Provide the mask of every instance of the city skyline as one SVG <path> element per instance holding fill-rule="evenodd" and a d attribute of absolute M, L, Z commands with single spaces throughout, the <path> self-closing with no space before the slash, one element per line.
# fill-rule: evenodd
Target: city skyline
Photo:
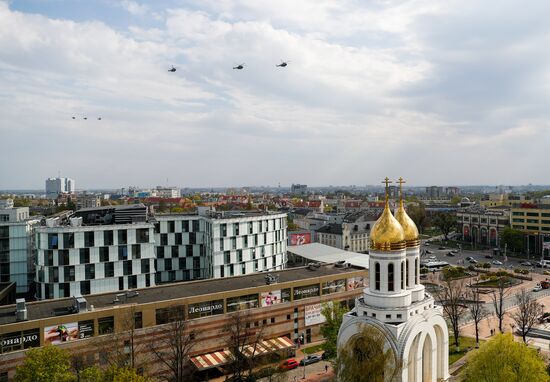
<path fill-rule="evenodd" d="M 356 3 L 304 2 L 205 2 L 165 0 L 160 2 L 112 1 L 0 2 L 0 119 L 4 157 L 14 159 L 0 163 L 0 189 L 41 189 L 45 179 L 59 172 L 76 180 L 79 189 L 139 184 L 180 185 L 184 187 L 232 187 L 245 184 L 373 185 L 388 174 L 405 177 L 412 185 L 509 184 L 545 184 L 544 149 L 550 144 L 548 69 L 549 4 L 538 0 L 521 10 L 515 2 L 441 2 L 421 1 Z M 283 60 L 290 62 L 286 68 L 274 67 Z M 244 70 L 231 69 L 244 62 Z M 167 70 L 173 65 L 178 69 L 173 73 Z"/>

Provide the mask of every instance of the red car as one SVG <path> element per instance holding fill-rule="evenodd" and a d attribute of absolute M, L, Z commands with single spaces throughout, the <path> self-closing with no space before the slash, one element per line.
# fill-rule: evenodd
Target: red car
<path fill-rule="evenodd" d="M 287 370 L 291 370 L 297 368 L 298 368 L 299 364 L 295 359 L 289 359 L 285 361 L 278 367 L 281 369 Z"/>

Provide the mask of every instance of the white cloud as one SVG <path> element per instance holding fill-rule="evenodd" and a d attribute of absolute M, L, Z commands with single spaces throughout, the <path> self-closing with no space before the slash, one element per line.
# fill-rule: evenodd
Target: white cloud
<path fill-rule="evenodd" d="M 116 4 L 124 9 L 128 12 L 133 15 L 142 16 L 146 14 L 148 10 L 148 8 L 146 5 L 137 3 L 137 2 L 129 0 L 119 0 L 121 1 L 116 1 L 115 4 Z"/>

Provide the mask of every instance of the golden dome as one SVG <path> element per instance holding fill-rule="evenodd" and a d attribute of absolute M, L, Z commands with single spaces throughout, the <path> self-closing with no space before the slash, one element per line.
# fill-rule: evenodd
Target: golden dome
<path fill-rule="evenodd" d="M 398 221 L 394 217 L 391 212 L 389 206 L 388 199 L 386 196 L 386 204 L 383 212 L 373 227 L 370 234 L 370 245 L 371 249 L 380 250 L 396 250 L 403 249 L 406 247 L 404 230 Z"/>
<path fill-rule="evenodd" d="M 413 221 L 408 215 L 404 208 L 403 201 L 401 198 L 399 207 L 395 213 L 395 218 L 402 226 L 407 247 L 415 247 L 420 245 L 418 229 Z"/>

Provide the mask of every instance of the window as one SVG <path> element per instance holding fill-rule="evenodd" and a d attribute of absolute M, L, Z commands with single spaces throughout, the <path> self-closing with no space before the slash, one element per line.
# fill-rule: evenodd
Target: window
<path fill-rule="evenodd" d="M 230 264 L 231 262 L 231 260 L 230 251 L 225 251 L 224 254 L 224 258 L 225 264 Z"/>
<path fill-rule="evenodd" d="M 66 248 L 74 248 L 74 233 L 70 232 L 72 233 L 64 233 L 63 236 L 63 247 Z"/>
<path fill-rule="evenodd" d="M 164 308 L 156 309 L 155 316 L 156 314 L 156 325 L 164 324 L 184 319 L 184 305 L 178 305 Z"/>
<path fill-rule="evenodd" d="M 236 261 L 241 262 L 243 261 L 243 259 L 242 250 L 238 249 L 240 250 L 237 250 L 237 258 L 238 260 Z"/>
<path fill-rule="evenodd" d="M 168 230 L 167 232 L 171 233 L 175 232 L 175 221 L 169 221 L 167 222 Z"/>
<path fill-rule="evenodd" d="M 105 263 L 104 264 L 104 276 L 107 277 L 114 277 L 114 263 L 112 262 L 107 262 Z"/>
<path fill-rule="evenodd" d="M 175 233 L 175 244 L 178 245 L 182 245 L 182 235 L 181 233 L 177 233 L 176 235 Z"/>
<path fill-rule="evenodd" d="M 135 329 L 139 329 L 143 328 L 143 323 L 142 312 L 135 312 L 134 315 L 134 327 Z"/>
<path fill-rule="evenodd" d="M 145 259 L 141 260 L 141 274 L 150 273 L 150 264 L 149 259 Z"/>
<path fill-rule="evenodd" d="M 114 238 L 113 231 L 111 230 L 106 230 L 108 231 L 104 231 L 104 246 L 112 246 L 114 243 Z"/>
<path fill-rule="evenodd" d="M 239 310 L 245 309 L 249 309 L 258 308 L 259 304 L 258 294 L 252 294 L 250 295 L 241 296 L 235 297 L 231 297 L 227 298 L 227 312 L 233 312 Z"/>
<path fill-rule="evenodd" d="M 199 220 L 193 220 L 192 224 L 193 232 L 197 232 L 200 231 L 200 224 Z"/>
<path fill-rule="evenodd" d="M 182 221 L 182 232 L 189 232 L 189 221 Z"/>
<path fill-rule="evenodd" d="M 135 275 L 133 275 L 128 277 L 128 287 L 129 289 L 133 289 L 137 288 L 137 276 Z"/>
<path fill-rule="evenodd" d="M 179 247 L 177 246 L 172 246 L 171 249 L 171 257 L 173 258 L 177 258 L 179 255 Z"/>
<path fill-rule="evenodd" d="M 138 228 L 140 229 L 136 229 L 136 242 L 139 243 L 148 243 L 149 241 L 149 229 L 147 228 Z M 173 229 L 172 231 L 169 232 L 173 232 Z M 175 222 L 170 222 L 173 223 Z"/>
<path fill-rule="evenodd" d="M 179 269 L 182 270 L 186 269 L 187 267 L 187 260 L 184 258 L 179 258 Z"/>
<path fill-rule="evenodd" d="M 125 230 L 119 230 L 117 231 L 118 239 L 118 245 L 126 245 L 127 243 L 127 231 Z"/>
<path fill-rule="evenodd" d="M 123 262 L 123 275 L 127 276 L 128 275 L 132 275 L 132 261 L 130 260 L 128 260 Z"/>
<path fill-rule="evenodd" d="M 389 263 L 388 266 L 388 291 L 394 291 L 394 265 L 393 263 Z"/>
<path fill-rule="evenodd" d="M 80 264 L 85 264 L 90 263 L 90 253 L 89 248 L 82 248 L 79 250 L 80 254 Z"/>
<path fill-rule="evenodd" d="M 380 290 L 380 263 L 376 262 L 375 265 L 375 290 Z"/>
<path fill-rule="evenodd" d="M 90 294 L 90 280 L 80 281 L 80 287 L 81 295 L 85 295 Z"/>
<path fill-rule="evenodd" d="M 167 259 L 165 259 L 164 264 L 164 268 L 166 271 L 170 271 L 174 268 L 172 268 L 173 263 L 171 258 Z"/>
<path fill-rule="evenodd" d="M 71 282 L 75 281 L 75 267 L 73 266 L 66 266 L 68 267 L 64 267 L 64 281 L 67 282 Z"/>
<path fill-rule="evenodd" d="M 166 234 L 161 234 L 160 237 L 160 244 L 163 245 L 168 245 L 168 235 Z"/>
<path fill-rule="evenodd" d="M 118 260 L 127 260 L 128 258 L 128 248 L 125 244 L 124 246 L 119 246 L 118 249 Z"/>
<path fill-rule="evenodd" d="M 141 245 L 139 244 L 133 244 L 132 247 L 132 258 L 135 259 L 140 259 L 141 257 Z"/>
<path fill-rule="evenodd" d="M 401 289 L 405 289 L 405 261 L 401 262 Z"/>
<path fill-rule="evenodd" d="M 94 235 L 94 231 L 88 231 L 84 232 L 84 243 L 85 247 L 93 247 L 95 244 Z"/>
<path fill-rule="evenodd" d="M 99 335 L 108 334 L 113 333 L 114 329 L 114 317 L 112 316 L 108 316 L 110 317 L 106 317 L 98 318 L 98 331 Z"/>
<path fill-rule="evenodd" d="M 99 254 L 100 262 L 108 262 L 109 260 L 109 247 L 100 247 L 99 250 Z M 122 247 L 119 247 L 119 254 L 120 252 L 120 251 Z"/>
<path fill-rule="evenodd" d="M 58 250 L 58 264 L 61 265 L 68 265 L 69 263 L 69 251 L 68 249 Z"/>
<path fill-rule="evenodd" d="M 95 264 L 86 264 L 85 267 L 85 279 L 89 280 L 91 279 L 95 279 Z"/>
<path fill-rule="evenodd" d="M 193 260 L 193 268 L 195 269 L 199 269 L 201 266 L 200 262 L 200 258 L 198 257 L 194 257 Z"/>
<path fill-rule="evenodd" d="M 164 255 L 164 247 L 160 246 L 156 247 L 157 251 L 156 252 L 157 254 L 157 258 L 162 258 L 166 257 Z"/>

